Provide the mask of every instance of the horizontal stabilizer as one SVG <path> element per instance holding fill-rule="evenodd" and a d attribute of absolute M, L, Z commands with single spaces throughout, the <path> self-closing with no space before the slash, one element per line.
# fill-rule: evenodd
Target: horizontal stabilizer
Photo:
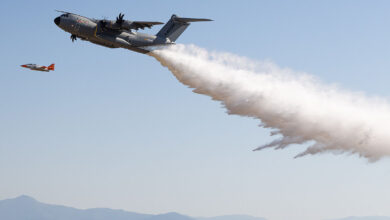
<path fill-rule="evenodd" d="M 207 21 L 214 21 L 210 19 L 198 18 L 184 18 L 178 17 L 175 15 L 172 16 L 173 20 L 181 22 L 192 22 Z"/>
<path fill-rule="evenodd" d="M 177 39 L 184 31 L 190 24 L 190 22 L 208 21 L 212 21 L 211 19 L 197 18 L 183 18 L 176 16 L 178 15 L 173 14 L 170 19 L 166 24 L 157 34 L 157 36 L 164 39 L 167 38 L 172 42 L 175 42 Z"/>

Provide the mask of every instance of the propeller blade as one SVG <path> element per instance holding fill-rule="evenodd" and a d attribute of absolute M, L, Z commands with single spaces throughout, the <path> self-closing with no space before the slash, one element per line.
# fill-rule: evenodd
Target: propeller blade
<path fill-rule="evenodd" d="M 101 28 L 104 29 L 105 29 L 107 22 L 105 20 L 101 20 L 100 22 L 101 24 Z"/>
<path fill-rule="evenodd" d="M 116 16 L 116 23 L 120 24 L 120 25 L 125 21 L 123 20 L 124 14 L 120 13 L 118 16 L 117 18 Z"/>

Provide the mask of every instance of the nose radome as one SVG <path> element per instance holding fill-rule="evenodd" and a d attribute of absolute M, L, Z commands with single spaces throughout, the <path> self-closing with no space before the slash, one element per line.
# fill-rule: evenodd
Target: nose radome
<path fill-rule="evenodd" d="M 60 23 L 60 17 L 58 17 L 54 19 L 54 23 L 57 25 L 61 24 Z"/>

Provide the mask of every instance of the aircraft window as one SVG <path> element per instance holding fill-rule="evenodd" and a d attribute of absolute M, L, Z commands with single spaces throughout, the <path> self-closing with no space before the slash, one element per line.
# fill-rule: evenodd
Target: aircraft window
<path fill-rule="evenodd" d="M 62 17 L 68 17 L 68 14 L 64 14 L 62 15 L 60 16 Z"/>

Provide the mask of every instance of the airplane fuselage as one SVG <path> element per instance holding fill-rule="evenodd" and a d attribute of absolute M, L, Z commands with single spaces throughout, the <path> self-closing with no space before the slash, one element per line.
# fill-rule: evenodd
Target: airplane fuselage
<path fill-rule="evenodd" d="M 71 33 L 74 38 L 78 37 L 79 38 L 90 42 L 99 45 L 111 48 L 124 48 L 138 52 L 143 53 L 147 53 L 150 52 L 143 47 L 159 45 L 164 44 L 172 44 L 168 38 L 163 38 L 152 35 L 150 35 L 129 30 L 122 30 L 120 29 L 116 30 L 104 27 L 101 20 L 92 19 L 88 18 L 78 15 L 69 13 L 70 14 L 63 14 L 55 19 L 54 21 L 56 25 L 65 31 Z"/>
<path fill-rule="evenodd" d="M 21 65 L 21 67 L 27 68 L 31 70 L 38 71 L 49 72 L 50 70 L 54 70 L 54 64 L 49 65 L 51 66 L 45 67 L 47 66 L 42 66 L 35 64 L 23 64 L 25 65 Z"/>

